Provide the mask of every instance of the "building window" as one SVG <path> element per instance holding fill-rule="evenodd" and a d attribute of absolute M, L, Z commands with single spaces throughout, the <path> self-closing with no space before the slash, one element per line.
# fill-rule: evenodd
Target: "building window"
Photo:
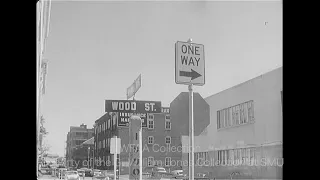
<path fill-rule="evenodd" d="M 148 114 L 148 119 L 153 120 L 154 120 L 154 114 Z"/>
<path fill-rule="evenodd" d="M 112 117 L 113 121 L 113 126 L 117 125 L 116 124 L 116 116 L 114 116 Z"/>
<path fill-rule="evenodd" d="M 217 129 L 220 129 L 220 111 L 217 111 Z"/>
<path fill-rule="evenodd" d="M 234 126 L 237 125 L 236 122 L 236 110 L 235 106 L 233 107 L 232 108 L 232 123 Z"/>
<path fill-rule="evenodd" d="M 221 163 L 221 153 L 220 149 L 217 153 L 217 160 L 218 158 L 217 164 L 220 165 Z"/>
<path fill-rule="evenodd" d="M 244 116 L 244 123 L 248 123 L 248 103 L 246 103 L 248 102 L 244 103 L 244 108 L 243 112 Z"/>
<path fill-rule="evenodd" d="M 221 110 L 220 115 L 220 122 L 221 128 L 222 128 L 226 127 L 224 125 L 224 114 L 223 110 Z"/>
<path fill-rule="evenodd" d="M 232 148 L 230 151 L 229 149 L 229 158 L 228 156 L 229 161 L 228 164 L 232 165 L 234 161 L 234 152 Z"/>
<path fill-rule="evenodd" d="M 230 126 L 229 119 L 229 117 L 228 108 L 224 110 L 225 114 L 225 126 L 228 127 Z"/>
<path fill-rule="evenodd" d="M 171 144 L 171 138 L 172 137 L 168 136 L 166 137 L 165 138 L 165 143 L 167 144 Z"/>
<path fill-rule="evenodd" d="M 254 121 L 254 114 L 253 101 L 250 101 L 231 107 L 218 111 L 217 112 L 217 129 L 226 128 L 249 123 Z"/>
<path fill-rule="evenodd" d="M 232 113 L 232 108 L 230 108 L 232 107 L 228 108 L 228 114 L 229 112 L 228 117 L 229 124 L 232 128 L 233 124 Z"/>
<path fill-rule="evenodd" d="M 154 158 L 155 157 L 148 157 L 148 166 L 153 166 Z"/>
<path fill-rule="evenodd" d="M 165 160 L 165 166 L 170 166 L 171 162 L 171 157 L 166 157 Z"/>
<path fill-rule="evenodd" d="M 249 120 L 250 122 L 254 121 L 254 106 L 253 101 L 249 101 L 248 104 L 248 112 Z"/>
<path fill-rule="evenodd" d="M 171 123 L 170 119 L 168 120 L 169 119 L 165 119 L 165 130 L 171 130 Z"/>
<path fill-rule="evenodd" d="M 154 142 L 154 137 L 152 136 L 148 136 L 148 144 L 153 144 Z"/>
<path fill-rule="evenodd" d="M 241 164 L 244 164 L 246 156 L 246 149 L 241 149 Z"/>
<path fill-rule="evenodd" d="M 240 123 L 240 107 L 238 104 L 236 107 L 236 114 L 235 112 L 236 116 L 236 124 L 239 125 Z"/>
<path fill-rule="evenodd" d="M 283 91 L 281 91 L 281 105 L 283 108 Z"/>
<path fill-rule="evenodd" d="M 147 123 L 148 121 L 148 129 L 154 129 L 154 120 L 148 119 Z"/>
<path fill-rule="evenodd" d="M 246 155 L 245 160 L 245 164 L 248 164 L 250 161 L 250 148 L 246 148 Z"/>

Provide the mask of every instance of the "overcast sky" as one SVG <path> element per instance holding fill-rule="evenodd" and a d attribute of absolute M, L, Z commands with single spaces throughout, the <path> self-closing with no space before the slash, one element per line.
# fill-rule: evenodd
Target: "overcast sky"
<path fill-rule="evenodd" d="M 51 153 L 64 155 L 66 136 L 70 126 L 78 126 L 82 123 L 86 123 L 90 129 L 96 120 L 104 114 L 104 99 L 126 99 L 126 90 L 141 73 L 142 79 L 142 85 L 136 96 L 136 100 L 148 100 L 161 101 L 163 106 L 169 107 L 170 103 L 179 93 L 188 91 L 188 86 L 175 84 L 175 41 L 186 41 L 191 37 L 194 43 L 203 44 L 205 52 L 205 68 L 206 84 L 202 86 L 195 86 L 194 91 L 199 93 L 204 98 L 277 68 L 282 66 L 282 2 L 278 1 L 255 2 L 229 1 L 204 1 L 200 2 L 174 1 L 159 2 L 159 1 L 138 2 L 83 1 L 73 2 L 53 1 L 51 9 L 50 31 L 44 56 L 49 60 L 48 67 L 46 93 L 43 100 L 43 114 L 46 120 L 45 126 L 49 134 L 44 141 L 51 146 Z"/>

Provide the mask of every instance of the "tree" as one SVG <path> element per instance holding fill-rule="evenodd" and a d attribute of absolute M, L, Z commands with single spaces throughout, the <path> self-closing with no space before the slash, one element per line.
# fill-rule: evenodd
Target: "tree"
<path fill-rule="evenodd" d="M 38 151 L 39 149 L 38 153 L 39 151 L 39 156 L 41 156 L 41 157 L 45 155 L 47 155 L 48 151 L 50 150 L 50 146 L 49 145 L 44 143 L 44 145 L 43 143 L 41 147 L 39 147 Z"/>
<path fill-rule="evenodd" d="M 45 121 L 44 117 L 42 116 L 44 115 L 41 115 L 40 120 L 40 135 L 41 133 L 43 137 L 44 136 L 48 134 L 48 133 L 43 125 L 44 125 Z"/>

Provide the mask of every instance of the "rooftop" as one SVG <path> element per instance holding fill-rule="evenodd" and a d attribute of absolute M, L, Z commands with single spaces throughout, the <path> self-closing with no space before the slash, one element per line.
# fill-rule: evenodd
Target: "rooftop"
<path fill-rule="evenodd" d="M 280 67 L 279 67 L 263 74 L 248 80 L 244 82 L 231 87 L 226 89 L 214 94 L 209 96 L 203 99 L 207 99 L 218 94 L 231 89 L 236 88 L 240 86 L 244 85 L 253 81 L 257 79 L 262 78 L 262 77 L 272 73 L 276 71 L 282 70 L 282 66 Z"/>

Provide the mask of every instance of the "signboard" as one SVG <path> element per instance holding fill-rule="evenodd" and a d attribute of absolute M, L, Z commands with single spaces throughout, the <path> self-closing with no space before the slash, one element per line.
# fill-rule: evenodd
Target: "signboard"
<path fill-rule="evenodd" d="M 110 147 L 110 154 L 120 154 L 121 144 L 121 139 L 119 138 L 113 138 L 115 137 L 111 138 Z"/>
<path fill-rule="evenodd" d="M 105 103 L 105 112 L 116 112 L 135 113 L 133 112 L 142 113 L 160 113 L 161 111 L 161 101 L 142 101 L 122 100 L 106 100 Z"/>
<path fill-rule="evenodd" d="M 128 127 L 129 125 L 130 118 L 132 115 L 136 115 L 140 117 L 142 121 L 142 127 L 147 127 L 147 113 L 132 113 L 118 112 L 119 116 L 118 121 L 118 127 Z"/>
<path fill-rule="evenodd" d="M 192 43 L 178 41 L 175 45 L 175 80 L 176 84 L 190 84 L 197 85 L 201 86 L 205 84 L 205 66 L 204 49 L 204 45 Z"/>
<path fill-rule="evenodd" d="M 129 99 L 138 91 L 141 86 L 141 73 L 136 80 L 134 82 L 128 89 L 127 87 L 127 99 Z"/>

